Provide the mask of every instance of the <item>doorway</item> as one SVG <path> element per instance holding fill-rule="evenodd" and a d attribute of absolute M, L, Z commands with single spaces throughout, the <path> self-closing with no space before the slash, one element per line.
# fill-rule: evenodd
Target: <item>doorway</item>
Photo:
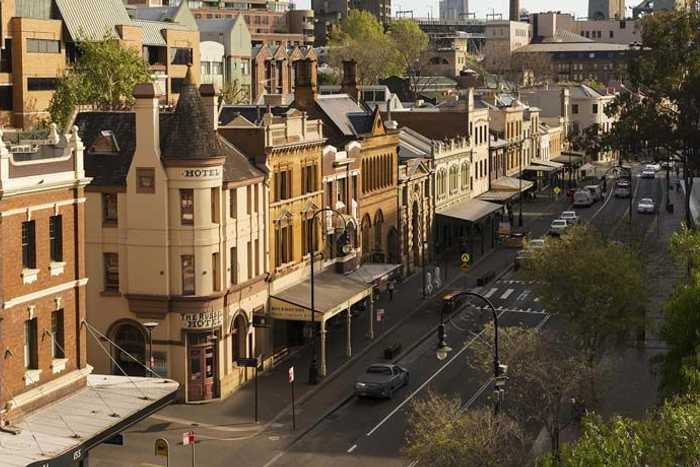
<path fill-rule="evenodd" d="M 212 333 L 197 333 L 188 335 L 188 401 L 194 401 L 209 400 L 217 397 L 216 389 L 217 371 L 218 362 L 217 355 L 217 347 L 210 339 Z"/>

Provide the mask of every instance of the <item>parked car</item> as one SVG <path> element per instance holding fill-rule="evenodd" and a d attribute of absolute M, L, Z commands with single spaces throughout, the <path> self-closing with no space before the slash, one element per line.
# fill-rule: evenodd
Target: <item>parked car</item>
<path fill-rule="evenodd" d="M 565 211 L 561 213 L 560 219 L 566 220 L 569 225 L 574 225 L 580 223 L 580 219 L 575 211 Z"/>
<path fill-rule="evenodd" d="M 655 211 L 655 204 L 652 198 L 643 198 L 639 201 L 637 209 L 638 213 L 652 213 L 652 215 Z"/>
<path fill-rule="evenodd" d="M 527 242 L 527 248 L 532 249 L 540 249 L 545 247 L 546 245 L 546 239 L 544 238 L 535 238 L 537 239 L 532 239 Z"/>
<path fill-rule="evenodd" d="M 651 162 L 646 164 L 645 164 L 644 168 L 646 169 L 650 169 L 655 171 L 659 171 L 661 168 L 661 167 L 660 163 L 656 162 Z"/>
<path fill-rule="evenodd" d="M 655 178 L 656 174 L 656 170 L 655 170 L 651 168 L 647 168 L 645 167 L 641 172 L 641 178 L 651 178 L 651 179 Z"/>
<path fill-rule="evenodd" d="M 631 183 L 625 179 L 617 180 L 614 191 L 614 196 L 620 198 L 627 198 L 631 196 Z"/>
<path fill-rule="evenodd" d="M 357 379 L 354 386 L 355 394 L 359 397 L 375 397 L 392 398 L 394 391 L 408 384 L 409 380 L 409 374 L 408 370 L 398 365 L 388 364 L 374 364 L 369 366 L 365 373 Z"/>
<path fill-rule="evenodd" d="M 674 163 L 671 159 L 670 161 L 663 161 L 661 164 L 661 168 L 664 169 L 673 169 L 674 165 Z"/>
<path fill-rule="evenodd" d="M 567 221 L 563 219 L 557 219 L 552 222 L 548 231 L 548 234 L 554 236 L 560 236 L 568 230 L 569 225 Z"/>
<path fill-rule="evenodd" d="M 584 187 L 584 188 L 590 192 L 594 202 L 596 202 L 602 199 L 603 195 L 602 194 L 602 190 L 600 186 L 601 185 L 588 185 Z"/>
<path fill-rule="evenodd" d="M 530 259 L 531 259 L 536 251 L 541 249 L 545 247 L 545 238 L 539 238 L 537 239 L 533 239 L 526 242 L 525 247 L 516 254 L 515 261 L 514 265 L 516 270 Z"/>
<path fill-rule="evenodd" d="M 576 207 L 580 207 L 591 206 L 594 202 L 593 196 L 591 194 L 588 190 L 579 190 L 574 193 L 573 200 L 573 205 Z"/>

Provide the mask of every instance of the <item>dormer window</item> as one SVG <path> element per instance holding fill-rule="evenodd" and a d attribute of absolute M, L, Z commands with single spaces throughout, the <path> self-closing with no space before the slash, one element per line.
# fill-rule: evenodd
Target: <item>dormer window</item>
<path fill-rule="evenodd" d="M 136 168 L 137 188 L 137 193 L 155 193 L 155 172 L 154 168 Z"/>

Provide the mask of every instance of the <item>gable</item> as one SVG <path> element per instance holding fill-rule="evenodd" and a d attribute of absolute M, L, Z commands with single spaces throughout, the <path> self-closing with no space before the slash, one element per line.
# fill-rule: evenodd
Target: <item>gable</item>
<path fill-rule="evenodd" d="M 375 110 L 373 117 L 373 121 L 372 128 L 370 134 L 373 136 L 380 136 L 386 134 L 386 130 L 384 126 L 384 122 L 382 121 L 381 114 L 378 110 Z"/>

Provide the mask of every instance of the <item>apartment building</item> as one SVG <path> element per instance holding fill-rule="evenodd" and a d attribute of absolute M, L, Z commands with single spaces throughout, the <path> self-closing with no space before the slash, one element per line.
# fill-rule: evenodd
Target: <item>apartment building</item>
<path fill-rule="evenodd" d="M 532 33 L 532 29 L 531 25 L 525 22 L 515 21 L 489 21 L 484 25 L 485 43 L 483 48 L 484 66 L 488 71 L 496 73 L 502 73 L 511 69 L 511 59 L 514 52 L 530 43 Z"/>
<path fill-rule="evenodd" d="M 610 19 L 621 20 L 626 17 L 625 6 L 625 0 L 588 0 L 588 18 L 592 20 L 608 20 Z"/>
<path fill-rule="evenodd" d="M 89 360 L 98 368 L 110 374 L 117 363 L 131 374 L 142 374 L 142 367 L 128 362 L 126 352 L 150 365 L 156 373 L 180 381 L 179 401 L 194 402 L 225 397 L 252 376 L 252 370 L 239 363 L 241 358 L 254 358 L 267 351 L 266 330 L 252 325 L 264 312 L 267 300 L 266 214 L 267 198 L 263 173 L 250 164 L 245 156 L 216 133 L 218 93 L 213 85 L 197 86 L 192 74 L 187 75 L 174 113 L 159 110 L 157 88 L 154 84 L 138 85 L 133 92 L 137 102 L 133 112 L 82 112 L 76 121 L 87 147 L 86 170 L 93 179 L 87 190 L 86 241 L 88 275 L 93 278 L 87 292 L 88 318 L 103 334 L 117 343 L 111 356 L 105 356 L 94 346 L 88 347 Z M 146 356 L 152 338 L 153 354 Z"/>
<path fill-rule="evenodd" d="M 0 464 L 9 466 L 22 465 L 69 465 L 88 465 L 89 449 L 113 435 L 117 426 L 122 430 L 147 416 L 170 400 L 177 387 L 176 382 L 139 378 L 130 382 L 123 376 L 93 375 L 87 360 L 87 347 L 99 339 L 86 322 L 86 286 L 89 277 L 85 265 L 85 187 L 89 182 L 83 166 L 83 144 L 75 127 L 67 134 L 60 134 L 53 124 L 47 139 L 24 141 L 19 145 L 9 145 L 0 139 L 0 243 L 3 253 L 0 257 L 0 341 L 3 347 L 3 357 L 0 362 Z M 119 407 L 107 407 L 100 398 L 119 397 Z M 143 391 L 149 391 L 149 400 L 142 399 Z"/>
<path fill-rule="evenodd" d="M 572 23 L 571 31 L 593 41 L 598 42 L 621 44 L 641 43 L 641 20 L 626 19 L 593 20 L 577 20 Z"/>
<path fill-rule="evenodd" d="M 385 27 L 388 26 L 391 19 L 391 0 L 311 0 L 311 7 L 314 13 L 314 32 L 315 40 L 314 45 L 318 47 L 325 46 L 327 43 L 329 35 L 335 26 L 346 17 L 351 9 L 355 9 L 367 11 L 376 17 Z"/>

